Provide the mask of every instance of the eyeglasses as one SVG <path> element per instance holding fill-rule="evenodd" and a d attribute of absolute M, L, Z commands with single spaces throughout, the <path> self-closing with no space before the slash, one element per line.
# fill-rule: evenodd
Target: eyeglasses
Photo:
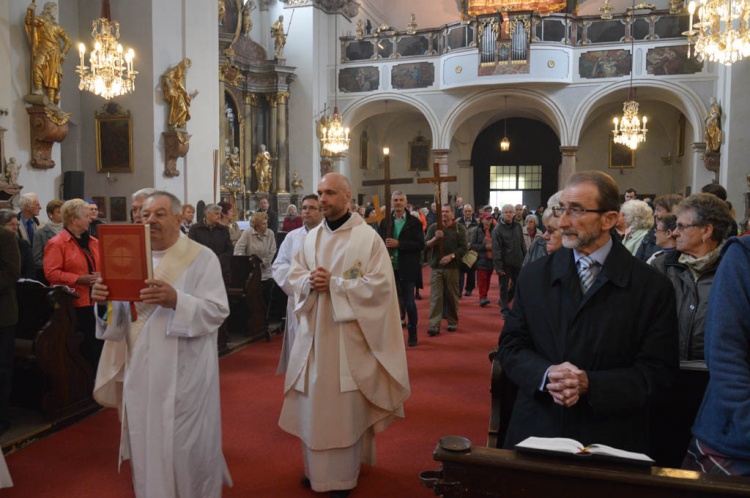
<path fill-rule="evenodd" d="M 680 223 L 677 223 L 675 229 L 681 231 L 681 232 L 688 228 L 705 226 L 703 224 L 697 223 L 690 224 L 684 225 Z"/>
<path fill-rule="evenodd" d="M 597 209 L 589 209 L 577 206 L 566 207 L 560 206 L 552 206 L 553 217 L 559 218 L 565 213 L 574 218 L 580 217 L 587 213 L 605 213 L 609 210 Z"/>

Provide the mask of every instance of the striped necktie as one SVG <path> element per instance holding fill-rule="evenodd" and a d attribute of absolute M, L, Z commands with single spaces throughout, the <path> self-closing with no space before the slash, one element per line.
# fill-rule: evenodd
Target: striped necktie
<path fill-rule="evenodd" d="M 593 266 L 597 264 L 596 260 L 590 256 L 584 256 L 578 260 L 578 273 L 579 275 L 582 293 L 585 295 L 588 291 L 594 282 L 595 278 L 594 272 L 592 270 Z"/>

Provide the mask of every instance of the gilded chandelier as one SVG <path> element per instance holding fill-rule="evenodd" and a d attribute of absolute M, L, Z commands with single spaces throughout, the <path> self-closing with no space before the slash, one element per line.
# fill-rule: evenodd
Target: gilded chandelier
<path fill-rule="evenodd" d="M 627 146 L 634 151 L 639 144 L 645 141 L 647 131 L 646 124 L 648 119 L 644 116 L 641 121 L 638 115 L 639 104 L 634 99 L 634 94 L 631 87 L 629 98 L 623 105 L 623 115 L 620 121 L 616 116 L 614 119 L 614 142 Z"/>
<path fill-rule="evenodd" d="M 324 148 L 333 154 L 339 154 L 348 150 L 350 141 L 349 136 L 349 128 L 344 128 L 340 120 L 337 105 L 334 108 L 334 114 L 327 127 L 323 129 L 323 135 L 322 140 Z"/>
<path fill-rule="evenodd" d="M 690 30 L 684 33 L 690 42 L 695 44 L 695 53 L 698 60 L 707 59 L 729 65 L 750 54 L 750 0 L 700 0 L 700 7 L 698 15 L 699 22 L 693 24 L 696 5 L 694 1 L 690 2 L 688 8 L 690 15 Z"/>
<path fill-rule="evenodd" d="M 328 125 L 322 131 L 323 136 L 321 140 L 323 148 L 327 150 L 332 154 L 339 154 L 349 150 L 349 128 L 344 128 L 341 122 L 337 102 L 338 76 L 336 59 L 337 55 L 336 42 L 334 48 L 334 112 L 331 120 L 328 121 Z M 337 20 L 338 13 L 334 14 L 335 24 L 334 36 L 338 37 Z"/>
<path fill-rule="evenodd" d="M 134 83 L 137 72 L 133 70 L 134 51 L 130 48 L 125 54 L 122 45 L 118 43 L 119 33 L 119 22 L 111 21 L 108 0 L 103 0 L 101 18 L 93 21 L 92 37 L 94 38 L 94 48 L 91 52 L 89 58 L 90 68 L 85 65 L 85 53 L 86 49 L 83 43 L 79 44 L 80 65 L 76 68 L 80 78 L 79 89 L 91 92 L 102 97 L 107 100 L 134 91 Z"/>

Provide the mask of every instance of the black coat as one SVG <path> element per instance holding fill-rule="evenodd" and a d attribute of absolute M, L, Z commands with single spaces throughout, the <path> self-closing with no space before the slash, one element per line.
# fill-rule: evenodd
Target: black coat
<path fill-rule="evenodd" d="M 10 327 L 16 325 L 18 318 L 18 306 L 16 292 L 16 282 L 19 278 L 21 273 L 21 259 L 16 234 L 9 230 L 0 227 L 0 328 Z"/>
<path fill-rule="evenodd" d="M 499 356 L 502 367 L 519 388 L 504 446 L 510 448 L 529 436 L 574 438 L 584 444 L 600 443 L 632 451 L 647 452 L 649 447 L 649 411 L 652 401 L 665 393 L 675 380 L 678 368 L 678 340 L 675 292 L 669 280 L 654 269 L 636 259 L 619 243 L 615 242 L 591 289 L 582 297 L 572 249 L 563 248 L 526 266 L 518 278 L 513 308 L 501 334 Z M 566 361 L 587 372 L 590 390 L 570 409 L 554 404 L 551 394 L 538 390 L 548 368 Z"/>
<path fill-rule="evenodd" d="M 424 247 L 424 236 L 421 221 L 413 216 L 407 211 L 405 215 L 406 222 L 397 239 L 399 243 L 398 254 L 399 279 L 406 282 L 417 282 L 421 281 L 421 276 L 422 268 L 420 260 L 420 254 Z M 385 240 L 386 226 L 383 219 L 378 228 L 378 232 L 382 239 Z M 393 232 L 393 224 L 391 227 Z"/>
<path fill-rule="evenodd" d="M 230 281 L 230 265 L 233 252 L 233 248 L 228 228 L 220 223 L 216 223 L 213 227 L 209 227 L 202 222 L 197 224 L 192 225 L 188 233 L 189 238 L 211 249 L 217 256 L 221 265 L 222 273 L 225 282 Z"/>

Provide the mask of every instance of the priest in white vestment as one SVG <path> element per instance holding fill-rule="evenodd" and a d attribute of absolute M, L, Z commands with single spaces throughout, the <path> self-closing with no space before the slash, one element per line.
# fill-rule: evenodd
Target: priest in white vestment
<path fill-rule="evenodd" d="M 96 379 L 94 397 L 101 405 L 119 408 L 122 422 L 120 459 L 130 459 L 136 497 L 212 498 L 221 496 L 223 484 L 231 486 L 231 480 L 222 451 L 217 338 L 217 330 L 229 313 L 228 303 L 219 261 L 212 251 L 181 234 L 181 208 L 179 199 L 166 192 L 156 192 L 147 197 L 142 207 L 143 222 L 150 224 L 154 277 L 146 281 L 140 295 L 143 301 L 136 304 L 137 318 L 132 316 L 128 302 L 111 302 L 105 319 L 97 319 L 97 337 L 106 340 Z M 108 293 L 106 282 L 100 279 L 92 288 L 92 297 L 99 302 L 106 301 Z"/>
<path fill-rule="evenodd" d="M 288 276 L 293 258 L 300 250 L 308 232 L 320 224 L 323 218 L 318 199 L 317 194 L 309 194 L 303 198 L 301 208 L 303 226 L 289 232 L 282 243 L 272 267 L 273 279 L 288 297 L 286 313 L 286 322 L 280 359 L 276 374 L 279 375 L 285 373 L 298 326 L 298 322 L 294 311 L 296 304 L 294 297 L 294 290 L 289 281 Z"/>
<path fill-rule="evenodd" d="M 392 422 L 404 416 L 403 405 L 410 393 L 403 332 L 401 328 L 397 295 L 389 254 L 377 233 L 357 214 L 348 212 L 351 196 L 350 182 L 342 175 L 330 172 L 318 184 L 319 204 L 327 220 L 309 233 L 289 272 L 289 280 L 295 291 L 296 309 L 299 325 L 285 377 L 285 396 L 279 423 L 280 428 L 302 439 L 305 468 L 304 484 L 319 492 L 330 491 L 332 497 L 344 497 L 357 483 L 361 461 L 371 465 L 375 463 L 374 434 L 383 430 Z"/>

